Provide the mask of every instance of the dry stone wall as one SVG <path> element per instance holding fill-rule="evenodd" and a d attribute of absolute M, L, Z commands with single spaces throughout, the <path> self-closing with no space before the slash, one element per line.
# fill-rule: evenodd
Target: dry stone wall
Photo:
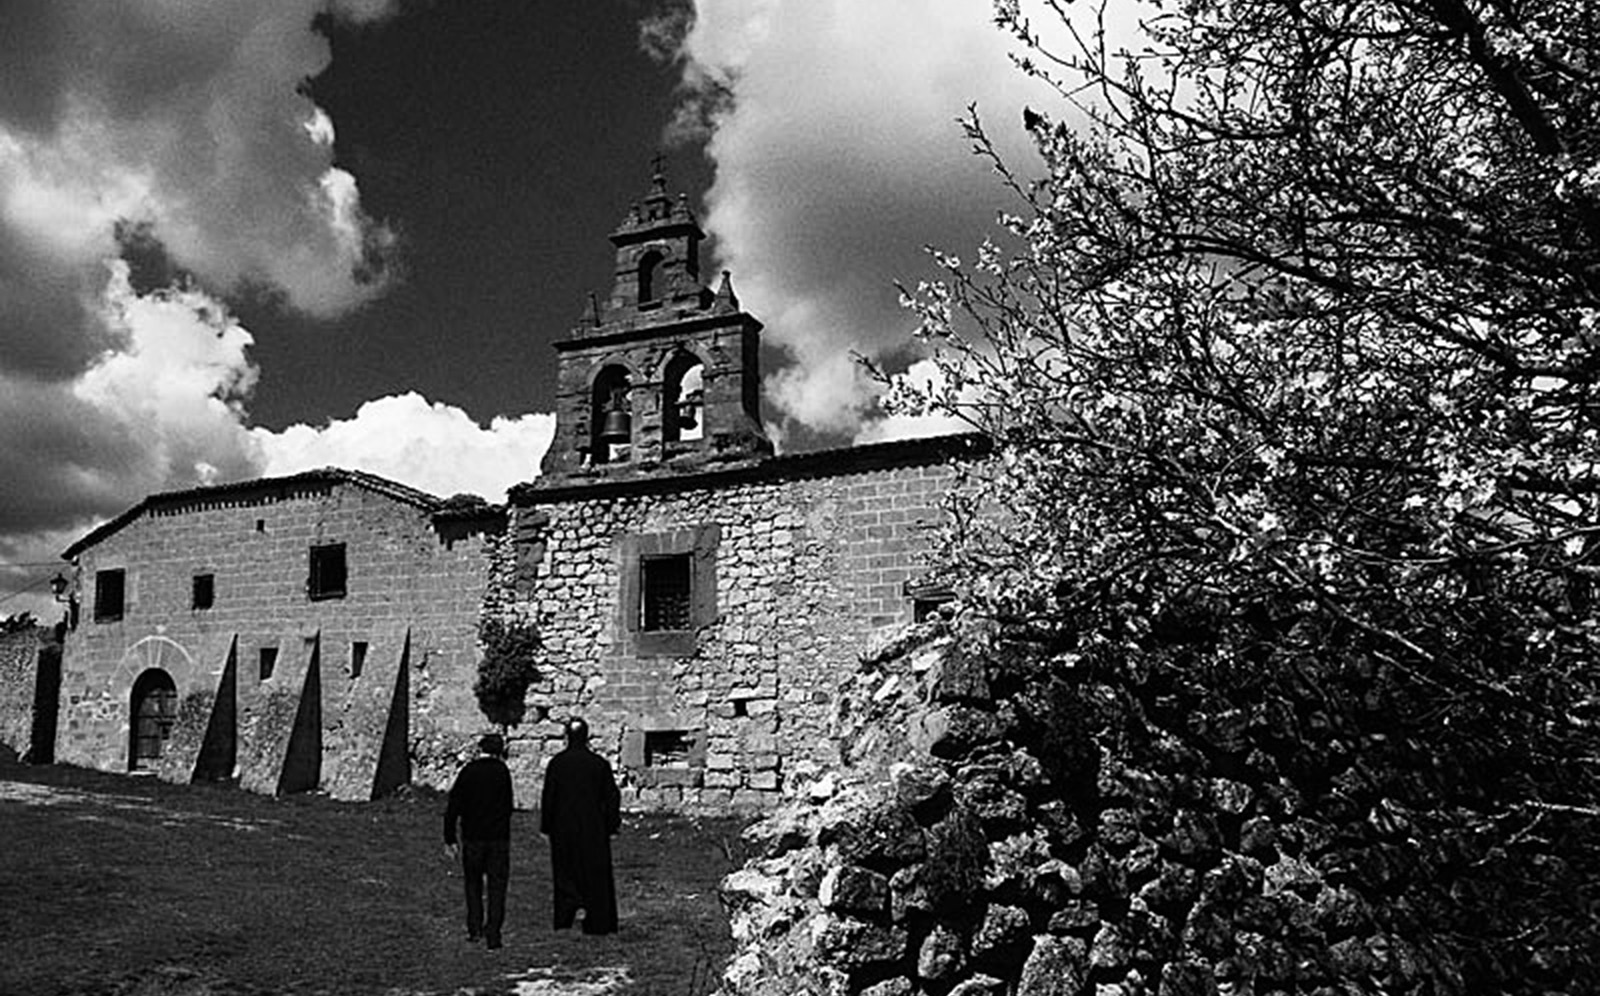
<path fill-rule="evenodd" d="M 1371 869 L 1351 870 L 1367 854 L 1403 862 L 1403 849 L 1382 843 L 1355 849 L 1273 778 L 1220 778 L 1171 731 L 1148 729 L 1149 742 L 1136 752 L 1100 742 L 1072 722 L 1075 698 L 1060 698 L 1051 711 L 1032 691 L 997 685 L 1034 652 L 972 627 L 957 633 L 939 624 L 919 627 L 867 656 L 843 685 L 834 712 L 842 767 L 797 788 L 795 799 L 745 832 L 753 857 L 721 886 L 737 946 L 718 996 L 914 996 L 1238 996 L 1242 995 L 1463 992 L 1460 970 L 1442 950 L 1407 933 L 1402 911 L 1372 899 L 1384 886 Z"/>
<path fill-rule="evenodd" d="M 830 768 L 840 760 L 830 733 L 838 677 L 854 668 L 860 646 L 872 634 L 908 621 L 914 611 L 905 584 L 926 572 L 932 537 L 955 471 L 946 459 L 927 459 L 908 465 L 790 475 L 774 473 L 758 479 L 627 493 L 565 491 L 554 501 L 531 492 L 514 507 L 505 545 L 499 553 L 487 611 L 537 627 L 543 640 L 542 679 L 531 691 L 528 721 L 513 732 L 511 763 L 521 798 L 536 798 L 544 762 L 560 745 L 559 722 L 571 713 L 585 715 L 597 745 L 617 766 L 627 806 L 653 809 L 708 810 L 771 808 L 790 785 Z M 640 631 L 638 581 L 641 557 L 675 552 L 695 558 L 694 630 L 664 635 Z M 675 750 L 663 760 L 656 751 L 663 742 Z"/>

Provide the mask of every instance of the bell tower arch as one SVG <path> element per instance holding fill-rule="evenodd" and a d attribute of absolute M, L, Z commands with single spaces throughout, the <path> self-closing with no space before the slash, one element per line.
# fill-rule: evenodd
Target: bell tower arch
<path fill-rule="evenodd" d="M 704 236 L 683 195 L 668 196 L 661 160 L 657 157 L 649 190 L 609 236 L 616 253 L 612 287 L 604 298 L 591 294 L 588 306 L 568 337 L 555 343 L 558 366 L 557 424 L 554 440 L 544 460 L 540 481 L 563 485 L 687 471 L 710 465 L 760 460 L 773 452 L 759 416 L 759 321 L 741 310 L 726 271 L 715 290 L 700 283 L 700 249 Z"/>

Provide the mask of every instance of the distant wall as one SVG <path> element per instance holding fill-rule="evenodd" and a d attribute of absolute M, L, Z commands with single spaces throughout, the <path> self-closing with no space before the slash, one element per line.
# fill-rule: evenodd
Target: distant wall
<path fill-rule="evenodd" d="M 28 753 L 31 743 L 39 658 L 47 639 L 47 631 L 36 627 L 17 632 L 0 634 L 0 743 L 14 750 L 20 755 Z"/>

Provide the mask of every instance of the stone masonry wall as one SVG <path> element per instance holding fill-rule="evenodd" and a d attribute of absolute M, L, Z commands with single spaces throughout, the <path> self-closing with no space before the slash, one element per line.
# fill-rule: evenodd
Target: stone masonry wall
<path fill-rule="evenodd" d="M 1377 842 L 1342 839 L 1280 783 L 1219 777 L 1198 757 L 1185 756 L 1172 733 L 1148 729 L 1161 764 L 1139 764 L 1056 715 L 1048 735 L 1030 728 L 1032 704 L 991 684 L 1019 652 L 980 630 L 953 633 L 938 623 L 917 628 L 872 654 L 841 684 L 836 728 L 843 766 L 797 789 L 792 801 L 744 833 L 754 857 L 721 886 L 737 947 L 717 996 L 1334 996 L 1349 993 L 1454 993 L 1472 991 L 1447 953 L 1405 927 L 1405 913 L 1384 889 L 1407 848 L 1403 809 L 1380 801 L 1368 822 L 1379 827 Z"/>
<path fill-rule="evenodd" d="M 39 654 L 42 642 L 42 631 L 36 627 L 16 632 L 0 634 L 0 743 L 22 755 L 30 749 Z"/>
<path fill-rule="evenodd" d="M 792 782 L 833 766 L 839 759 L 828 733 L 837 678 L 853 668 L 861 645 L 872 633 L 911 619 L 905 583 L 924 574 L 934 526 L 955 471 L 946 462 L 728 484 L 672 492 L 529 504 L 514 509 L 508 540 L 497 563 L 487 611 L 536 624 L 544 640 L 543 680 L 531 691 L 529 721 L 513 734 L 511 761 L 520 799 L 535 799 L 544 762 L 559 746 L 559 722 L 572 712 L 584 715 L 592 726 L 595 746 L 617 766 L 628 806 L 684 810 L 771 807 Z M 677 550 L 695 553 L 696 586 L 714 585 L 714 598 L 697 609 L 696 630 L 686 639 L 638 632 L 638 557 Z M 664 760 L 653 753 L 663 738 L 678 749 Z"/>
<path fill-rule="evenodd" d="M 165 779 L 187 782 L 194 772 L 221 682 L 231 658 L 236 678 L 238 743 L 235 775 L 246 789 L 275 792 L 313 659 L 319 666 L 313 688 L 320 717 L 320 787 L 341 798 L 370 798 L 381 741 L 398 687 L 408 729 L 413 781 L 438 786 L 453 776 L 459 753 L 484 726 L 470 691 L 476 660 L 476 621 L 489 564 L 484 535 L 464 535 L 447 542 L 432 525 L 427 511 L 347 483 L 285 497 L 220 501 L 170 514 L 146 512 L 82 552 L 79 567 L 83 608 L 79 627 L 66 638 L 57 759 L 116 772 L 129 770 L 131 690 L 146 668 L 162 668 L 175 680 L 180 717 L 157 771 Z M 346 543 L 347 595 L 312 601 L 306 592 L 310 546 Z M 93 605 L 97 570 L 126 568 L 126 608 L 121 620 L 96 622 Z M 192 609 L 192 578 L 201 572 L 215 574 L 215 606 Z M 261 649 L 278 648 L 272 677 L 260 677 Z M 362 674 L 350 675 L 355 642 L 368 644 Z"/>

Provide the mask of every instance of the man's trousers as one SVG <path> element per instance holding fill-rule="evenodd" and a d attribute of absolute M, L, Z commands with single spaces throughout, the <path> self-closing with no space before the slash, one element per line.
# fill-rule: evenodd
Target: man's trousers
<path fill-rule="evenodd" d="M 476 938 L 482 936 L 490 946 L 500 946 L 505 912 L 505 901 L 509 876 L 510 840 L 492 840 L 484 841 L 462 840 L 461 855 L 465 884 L 467 926 L 469 937 Z M 487 919 L 484 908 L 484 885 L 486 879 L 488 898 Z"/>

